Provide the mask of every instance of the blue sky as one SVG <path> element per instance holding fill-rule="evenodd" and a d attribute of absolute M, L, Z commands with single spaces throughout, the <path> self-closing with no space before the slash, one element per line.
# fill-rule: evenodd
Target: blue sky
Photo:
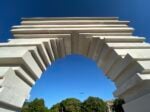
<path fill-rule="evenodd" d="M 21 17 L 57 17 L 62 16 L 60 17 L 71 16 L 116 16 L 123 20 L 131 20 L 130 26 L 135 28 L 134 36 L 135 35 L 146 37 L 146 41 L 150 42 L 150 12 L 149 14 L 150 8 L 150 0 L 1 0 L 0 3 L 0 41 L 3 42 L 10 38 L 13 38 L 9 30 L 10 30 L 12 25 L 16 25 L 20 23 Z M 115 88 L 111 81 L 106 78 L 102 72 L 96 65 L 93 61 L 82 56 L 72 55 L 73 56 L 68 56 L 55 62 L 42 76 L 42 77 L 37 83 L 34 87 L 31 93 L 31 99 L 37 97 L 46 99 L 46 104 L 49 108 L 53 104 L 67 97 L 76 97 L 82 100 L 91 95 L 101 97 L 105 99 L 109 99 L 113 98 L 112 93 Z M 84 92 L 84 94 L 80 94 L 80 92 Z"/>
<path fill-rule="evenodd" d="M 38 80 L 31 93 L 31 100 L 37 97 L 45 99 L 46 103 L 48 107 L 55 103 L 60 101 L 65 98 L 72 97 L 80 99 L 81 101 L 85 100 L 88 96 L 97 96 L 104 99 L 105 100 L 109 100 L 113 98 L 112 92 L 115 90 L 115 86 L 114 86 L 113 82 L 106 78 L 106 77 L 102 71 L 96 64 L 93 60 L 90 59 L 80 55 L 70 55 L 62 59 L 60 59 L 53 63 L 43 75 L 40 80 Z"/>

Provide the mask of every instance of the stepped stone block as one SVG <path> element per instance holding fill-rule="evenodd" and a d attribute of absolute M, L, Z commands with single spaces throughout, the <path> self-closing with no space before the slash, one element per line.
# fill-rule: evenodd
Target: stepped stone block
<path fill-rule="evenodd" d="M 130 78 L 124 83 L 119 87 L 118 86 L 118 90 L 113 93 L 117 96 L 121 95 L 125 92 L 128 92 L 126 91 L 136 86 L 139 86 L 140 83 L 145 82 L 145 80 L 149 80 L 149 76 L 150 78 L 149 74 L 140 74 L 138 73 L 132 76 L 130 77 L 132 78 Z"/>
<path fill-rule="evenodd" d="M 56 41 L 58 53 L 60 58 L 64 57 L 66 54 L 64 42 L 65 41 L 61 38 L 62 39 L 57 39 Z"/>
<path fill-rule="evenodd" d="M 122 43 L 120 42 L 128 43 L 126 42 L 130 43 L 134 43 L 135 41 L 135 43 L 140 42 L 138 43 L 143 42 L 144 42 L 145 38 L 142 37 L 138 38 L 140 37 L 135 37 L 131 36 L 133 37 L 129 36 L 92 36 L 95 37 L 100 37 L 101 39 L 105 39 L 105 42 L 109 43 L 112 42 L 110 43 L 114 42 L 118 42 Z"/>
<path fill-rule="evenodd" d="M 28 28 L 24 29 L 26 28 L 22 29 L 12 29 L 11 32 L 17 34 L 33 34 L 31 33 L 36 34 L 47 34 L 51 33 L 66 34 L 71 33 L 75 31 L 75 32 L 82 33 L 89 33 L 87 32 L 96 33 L 111 33 L 109 32 L 114 33 L 120 33 L 118 32 L 127 33 L 132 33 L 134 30 L 131 28 L 35 28 L 37 29 Z"/>
<path fill-rule="evenodd" d="M 90 58 L 97 62 L 99 58 L 99 57 L 101 54 L 103 48 L 104 42 L 104 40 L 99 38 L 93 38 L 93 41 L 91 43 L 91 47 L 89 48 Z"/>
<path fill-rule="evenodd" d="M 21 38 L 36 38 L 34 39 L 39 38 L 65 38 L 70 37 L 70 34 L 15 34 L 13 35 L 16 39 Z"/>
<path fill-rule="evenodd" d="M 54 40 L 58 38 L 31 38 L 29 39 L 17 39 L 13 40 L 11 39 L 10 43 L 17 42 L 18 40 L 19 43 L 24 42 L 31 42 L 31 44 L 36 42 L 37 43 L 41 43 L 42 42 L 44 46 L 45 50 L 46 53 L 44 54 L 48 54 L 46 56 L 48 57 L 49 55 L 50 61 L 54 61 L 55 59 L 53 52 L 52 45 L 51 44 L 51 40 Z"/>
<path fill-rule="evenodd" d="M 22 18 L 22 21 L 26 21 L 33 20 L 31 21 L 44 20 L 117 20 L 120 18 L 116 17 L 33 17 L 29 18 Z"/>
<path fill-rule="evenodd" d="M 60 58 L 58 50 L 57 46 L 58 48 L 57 43 L 57 39 L 53 39 L 52 41 L 51 39 L 51 44 L 53 51 L 53 55 L 54 53 L 55 60 L 59 58 Z"/>
<path fill-rule="evenodd" d="M 150 58 L 150 53 L 149 55 L 150 49 L 142 49 L 138 48 L 140 49 L 115 49 L 115 50 L 118 54 L 119 55 L 124 56 L 128 54 L 131 54 L 129 55 L 135 59 L 140 59 L 138 60 L 142 59 L 146 59 L 149 60 Z"/>
<path fill-rule="evenodd" d="M 0 67 L 0 88 L 1 86 L 0 90 L 0 110 L 4 110 L 1 108 L 2 105 L 2 107 L 6 107 L 6 108 L 3 109 L 7 111 L 9 112 L 9 109 L 10 108 L 10 109 L 14 110 L 14 109 L 18 110 L 17 109 L 21 108 L 28 94 L 31 89 L 31 87 L 21 79 L 17 76 L 11 67 Z M 8 109 L 7 106 L 9 107 L 9 108 Z"/>
<path fill-rule="evenodd" d="M 112 66 L 115 66 L 116 62 L 123 59 L 122 58 L 122 57 L 117 55 L 117 53 L 112 50 L 114 49 L 110 49 L 110 52 L 109 50 L 110 53 L 109 52 L 108 56 L 109 57 L 105 58 L 105 62 L 103 62 L 101 66 L 100 66 L 103 70 L 106 75 L 107 75 L 107 73 L 111 70 Z"/>
<path fill-rule="evenodd" d="M 66 55 L 70 55 L 72 52 L 72 46 L 71 41 L 71 37 L 65 37 L 67 38 L 63 38 L 63 40 L 65 48 Z"/>
<path fill-rule="evenodd" d="M 78 53 L 78 49 L 79 41 L 79 33 L 75 31 L 72 31 L 71 34 L 71 46 L 72 44 L 71 49 L 72 53 L 74 54 Z"/>
<path fill-rule="evenodd" d="M 111 24 L 107 25 L 101 24 L 88 24 L 86 25 L 26 25 L 14 26 L 11 28 L 16 29 L 31 28 L 36 28 L 34 29 L 39 28 L 88 28 L 86 27 L 91 28 L 126 28 L 129 26 L 122 24 L 117 25 Z"/>
<path fill-rule="evenodd" d="M 75 21 L 22 21 L 21 24 L 24 25 L 58 25 L 56 24 L 61 25 L 65 25 L 63 24 L 68 25 L 73 25 L 77 24 L 77 25 L 92 24 L 128 24 L 129 22 L 130 21 L 125 21 L 111 20 L 99 20 L 93 21 L 89 20 L 91 21 L 87 20 L 88 21 L 82 20 L 84 21 L 78 20 L 80 21 L 77 20 Z"/>
<path fill-rule="evenodd" d="M 114 33 L 108 32 L 110 33 L 99 33 L 101 32 L 97 33 L 91 33 L 93 32 L 89 33 L 80 33 L 80 35 L 89 36 L 93 36 L 94 37 L 99 36 L 97 37 L 102 36 L 132 36 L 132 33 L 123 33 L 125 32 Z"/>
<path fill-rule="evenodd" d="M 26 46 L 37 46 L 38 51 L 42 59 L 46 66 L 47 65 L 48 66 L 51 62 L 48 56 L 48 54 L 44 45 L 44 42 L 43 42 L 39 40 L 26 40 L 26 41 L 18 39 L 12 39 L 8 42 L 11 44 L 19 45 Z"/>
<path fill-rule="evenodd" d="M 4 47 L 9 49 L 9 47 L 12 47 L 18 49 L 25 49 L 29 51 L 33 57 L 34 59 L 37 63 L 42 71 L 43 71 L 47 68 L 46 67 L 41 57 L 40 56 L 36 46 L 25 46 L 16 44 L 4 43 L 0 43 L 0 47 Z"/>
<path fill-rule="evenodd" d="M 137 73 L 140 73 L 144 70 L 143 67 L 142 67 L 135 61 L 131 63 L 130 63 L 126 68 L 125 70 L 121 72 L 117 78 L 115 80 L 115 84 L 119 87 L 123 84 L 133 76 Z"/>
<path fill-rule="evenodd" d="M 115 49 L 150 49 L 150 44 L 146 43 L 142 42 L 144 43 L 133 43 L 135 44 L 131 43 L 107 43 L 108 46 Z"/>
<path fill-rule="evenodd" d="M 30 86 L 32 87 L 35 83 L 35 81 L 32 77 L 28 76 L 30 75 L 28 74 L 20 67 L 13 67 L 12 65 L 12 68 L 15 72 L 17 76 L 25 82 Z"/>
<path fill-rule="evenodd" d="M 105 44 L 103 44 L 103 47 L 100 54 L 99 55 L 98 62 L 97 62 L 100 67 L 104 65 L 106 60 L 107 60 L 108 57 L 111 52 L 111 49 Z"/>
<path fill-rule="evenodd" d="M 78 52 L 77 50 L 78 54 L 84 55 L 82 56 L 87 56 L 89 50 L 91 39 L 90 38 L 82 37 L 80 35 L 78 43 Z"/>
<path fill-rule="evenodd" d="M 109 77 L 113 80 L 118 76 L 119 76 L 120 73 L 124 70 L 125 70 L 125 69 L 129 64 L 133 62 L 133 58 L 131 58 L 128 54 L 124 59 L 120 60 L 118 60 L 116 64 L 112 67 L 111 71 L 110 71 L 107 73 Z"/>
<path fill-rule="evenodd" d="M 150 105 L 150 99 L 149 101 L 150 97 L 150 94 L 147 94 L 143 96 L 138 98 L 137 99 L 123 105 L 125 112 L 149 112 L 150 110 L 149 103 Z"/>
<path fill-rule="evenodd" d="M 35 79 L 41 78 L 40 77 L 42 72 L 40 68 L 34 59 L 31 54 L 27 49 L 14 47 L 0 47 L 0 66 L 22 66 L 24 70 L 28 73 Z"/>

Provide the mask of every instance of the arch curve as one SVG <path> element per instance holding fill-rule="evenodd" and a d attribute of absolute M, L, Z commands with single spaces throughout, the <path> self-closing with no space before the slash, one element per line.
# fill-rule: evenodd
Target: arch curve
<path fill-rule="evenodd" d="M 124 99 L 126 103 L 124 106 L 125 112 L 146 112 L 150 111 L 149 102 L 150 104 L 150 86 L 150 44 L 144 42 L 145 38 L 143 37 L 132 36 L 133 29 L 128 26 L 129 21 L 121 21 L 114 17 L 84 17 L 80 18 L 76 17 L 77 18 L 23 18 L 20 26 L 13 26 L 11 31 L 15 39 L 9 39 L 9 42 L 5 43 L 0 43 L 0 112 L 13 112 L 19 110 L 22 106 L 25 100 L 28 96 L 33 85 L 35 84 L 36 80 L 40 78 L 43 71 L 45 71 L 48 65 L 52 63 L 59 58 L 72 54 L 80 54 L 92 59 L 96 62 L 99 67 L 103 70 L 107 77 L 111 79 L 116 85 L 117 89 L 114 93 L 115 96 L 119 97 Z"/>

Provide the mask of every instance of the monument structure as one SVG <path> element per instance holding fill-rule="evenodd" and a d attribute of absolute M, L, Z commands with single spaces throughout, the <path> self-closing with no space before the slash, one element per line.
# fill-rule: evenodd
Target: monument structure
<path fill-rule="evenodd" d="M 116 17 L 62 17 L 58 18 L 23 18 L 20 26 L 13 26 L 11 32 L 13 33 L 14 39 L 9 39 L 8 43 L 0 43 L 0 112 L 14 112 L 18 111 L 22 107 L 25 100 L 28 96 L 37 79 L 41 77 L 42 72 L 46 70 L 47 66 L 52 64 L 56 60 L 70 54 L 80 54 L 85 56 L 94 60 L 97 64 L 104 72 L 106 76 L 112 80 L 115 84 L 117 89 L 114 93 L 115 96 L 119 97 L 124 99 L 126 103 L 123 105 L 125 112 L 150 112 L 150 44 L 145 42 L 144 43 L 145 38 L 132 35 L 134 29 L 128 26 L 129 21 L 121 21 Z"/>

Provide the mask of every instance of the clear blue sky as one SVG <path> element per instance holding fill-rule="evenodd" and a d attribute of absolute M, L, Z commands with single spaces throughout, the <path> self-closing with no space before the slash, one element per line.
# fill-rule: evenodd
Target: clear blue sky
<path fill-rule="evenodd" d="M 149 14 L 150 8 L 150 0 L 0 0 L 0 41 L 2 42 L 7 41 L 8 38 L 13 38 L 9 31 L 12 25 L 16 25 L 20 23 L 21 17 L 40 17 L 69 16 L 117 16 L 121 18 L 119 19 L 126 20 L 130 20 L 131 22 L 130 26 L 134 27 L 136 29 L 134 34 L 140 36 L 147 37 L 147 41 L 150 41 L 150 12 Z M 38 97 L 46 99 L 46 104 L 49 108 L 53 104 L 67 97 L 76 97 L 82 100 L 91 95 L 97 96 L 101 97 L 105 99 L 109 99 L 113 98 L 112 96 L 112 92 L 115 89 L 111 81 L 107 80 L 101 70 L 97 68 L 96 64 L 92 61 L 88 59 L 81 56 L 74 55 L 66 57 L 65 59 L 59 60 L 52 65 L 43 75 L 41 79 L 39 80 L 31 93 L 31 99 Z M 80 92 L 84 92 L 84 94 L 80 94 Z"/>
<path fill-rule="evenodd" d="M 44 98 L 48 107 L 55 103 L 59 102 L 63 99 L 70 97 L 78 98 L 82 101 L 88 97 L 89 96 L 97 96 L 104 99 L 105 100 L 109 100 L 113 98 L 112 92 L 116 89 L 112 81 L 108 80 L 102 71 L 96 64 L 93 60 L 87 58 L 80 55 L 71 55 L 59 60 L 58 60 L 54 63 L 53 63 L 43 75 L 33 88 L 32 92 L 31 93 L 31 99 L 33 99 L 37 97 L 42 98 Z"/>

